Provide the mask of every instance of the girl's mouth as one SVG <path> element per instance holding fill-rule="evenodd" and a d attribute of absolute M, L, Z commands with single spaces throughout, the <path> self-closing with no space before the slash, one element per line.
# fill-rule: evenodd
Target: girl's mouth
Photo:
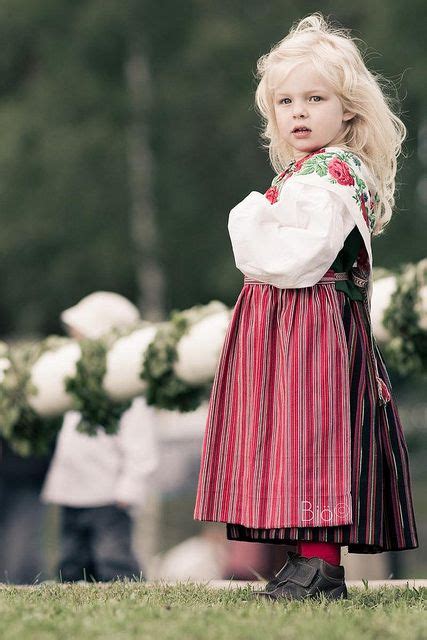
<path fill-rule="evenodd" d="M 295 137 L 299 138 L 303 138 L 309 136 L 311 132 L 311 130 L 305 127 L 301 127 L 296 129 L 292 132 Z"/>

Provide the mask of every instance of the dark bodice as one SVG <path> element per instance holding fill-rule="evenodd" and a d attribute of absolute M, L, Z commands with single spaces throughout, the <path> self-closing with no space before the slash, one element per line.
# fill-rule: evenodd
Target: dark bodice
<path fill-rule="evenodd" d="M 353 265 L 363 244 L 363 239 L 357 226 L 356 226 L 346 238 L 343 247 L 337 256 L 330 268 L 337 272 L 350 272 Z M 362 290 L 356 286 L 352 279 L 348 280 L 335 281 L 335 288 L 346 293 L 351 299 L 358 300 L 363 300 Z"/>

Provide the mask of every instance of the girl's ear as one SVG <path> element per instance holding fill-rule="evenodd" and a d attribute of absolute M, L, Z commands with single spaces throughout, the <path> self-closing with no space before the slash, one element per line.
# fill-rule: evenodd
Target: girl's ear
<path fill-rule="evenodd" d="M 346 121 L 350 120 L 355 117 L 356 113 L 351 112 L 347 111 L 343 113 L 343 120 Z"/>

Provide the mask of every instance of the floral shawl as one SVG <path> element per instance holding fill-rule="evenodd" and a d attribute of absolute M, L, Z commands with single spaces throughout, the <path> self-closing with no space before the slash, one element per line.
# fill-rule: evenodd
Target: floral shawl
<path fill-rule="evenodd" d="M 272 204 L 278 200 L 283 186 L 288 179 L 308 184 L 322 186 L 336 193 L 346 204 L 360 232 L 364 242 L 364 247 L 358 257 L 357 266 L 360 284 L 366 284 L 369 310 L 372 296 L 372 260 L 371 237 L 375 222 L 375 206 L 378 201 L 378 196 L 372 176 L 356 154 L 337 147 L 324 147 L 311 153 L 297 161 L 292 161 L 285 171 L 275 176 L 270 187 L 265 195 Z"/>

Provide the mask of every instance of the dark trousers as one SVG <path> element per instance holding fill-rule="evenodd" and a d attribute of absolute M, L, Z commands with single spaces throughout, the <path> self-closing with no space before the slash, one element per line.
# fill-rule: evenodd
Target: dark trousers
<path fill-rule="evenodd" d="M 48 577 L 44 547 L 43 543 L 46 507 L 39 501 L 39 486 L 21 485 L 15 486 L 11 483 L 7 484 L 6 481 L 0 481 L 0 582 L 9 582 L 15 584 L 29 584 L 40 582 Z"/>
<path fill-rule="evenodd" d="M 63 581 L 76 581 L 81 580 L 106 582 L 111 580 L 127 578 L 142 578 L 138 562 L 132 550 L 132 521 L 127 511 L 112 505 L 98 507 L 84 508 L 62 507 L 61 512 L 61 555 L 58 567 L 58 577 Z"/>

